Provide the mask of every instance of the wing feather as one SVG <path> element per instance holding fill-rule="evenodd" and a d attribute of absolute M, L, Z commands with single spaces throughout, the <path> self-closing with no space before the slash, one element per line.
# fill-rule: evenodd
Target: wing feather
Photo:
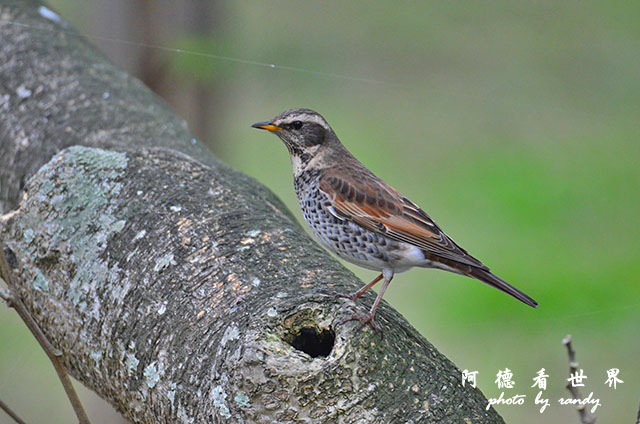
<path fill-rule="evenodd" d="M 328 172 L 320 178 L 319 188 L 326 196 L 330 203 L 330 210 L 340 219 L 352 221 L 373 232 L 380 233 L 393 240 L 412 244 L 422 249 L 427 253 L 483 269 L 488 269 L 481 262 L 470 255 L 443 232 L 423 210 L 389 186 L 371 174 L 359 179 L 350 177 L 348 181 L 335 173 Z"/>

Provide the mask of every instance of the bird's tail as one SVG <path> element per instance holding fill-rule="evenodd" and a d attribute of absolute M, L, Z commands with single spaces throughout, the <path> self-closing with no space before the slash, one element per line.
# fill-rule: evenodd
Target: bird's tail
<path fill-rule="evenodd" d="M 524 293 L 492 273 L 490 271 L 481 269 L 482 268 L 471 267 L 471 271 L 467 275 L 477 279 L 508 294 L 526 304 L 533 307 L 537 307 L 538 303 L 530 297 Z"/>

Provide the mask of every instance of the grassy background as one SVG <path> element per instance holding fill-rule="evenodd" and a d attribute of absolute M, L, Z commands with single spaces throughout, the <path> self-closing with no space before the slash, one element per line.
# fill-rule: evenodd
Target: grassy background
<path fill-rule="evenodd" d="M 347 147 L 367 166 L 422 207 L 461 245 L 490 266 L 492 270 L 541 302 L 537 311 L 475 281 L 439 271 L 416 269 L 396 277 L 385 298 L 461 369 L 479 370 L 479 386 L 488 397 L 499 396 L 494 374 L 508 366 L 513 372 L 516 386 L 504 395 L 526 394 L 526 405 L 497 407 L 508 423 L 578 422 L 574 409 L 556 403 L 566 393 L 567 357 L 560 340 L 572 333 L 580 364 L 588 378 L 582 394 L 600 398 L 599 423 L 633 422 L 640 394 L 640 262 L 640 206 L 640 25 L 640 4 L 631 2 L 457 2 L 430 4 L 409 1 L 368 3 L 267 1 L 220 2 L 224 18 L 214 37 L 195 40 L 189 33 L 166 40 L 165 46 L 195 49 L 205 46 L 207 53 L 306 70 L 245 64 L 227 60 L 164 52 L 176 79 L 199 79 L 216 87 L 222 106 L 209 118 L 218 135 L 211 148 L 224 161 L 249 174 L 276 192 L 302 220 L 292 187 L 289 157 L 277 138 L 251 129 L 250 123 L 271 118 L 288 107 L 307 107 L 322 112 Z M 0 307 L 0 396 L 34 422 L 67 423 L 72 415 L 53 372 L 12 313 Z M 93 33 L 89 23 L 92 9 L 67 0 L 52 2 L 82 33 L 117 38 L 118 33 Z M 541 416 L 533 402 L 537 391 L 530 387 L 538 370 L 544 367 L 550 376 L 546 393 L 552 404 Z M 604 385 L 607 368 L 619 368 L 624 382 L 615 391 Z M 350 267 L 365 281 L 374 273 Z"/>

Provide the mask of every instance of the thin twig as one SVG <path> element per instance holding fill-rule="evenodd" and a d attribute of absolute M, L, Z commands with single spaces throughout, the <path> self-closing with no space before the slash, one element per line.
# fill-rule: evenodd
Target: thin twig
<path fill-rule="evenodd" d="M 9 300 L 5 299 L 10 307 L 13 307 L 39 343 L 49 358 L 53 365 L 75 412 L 80 424 L 90 424 L 88 417 L 72 384 L 65 367 L 61 359 L 62 353 L 51 344 L 37 324 L 20 298 L 12 277 L 12 272 L 5 257 L 1 242 L 0 244 L 0 274 L 8 288 L 9 292 Z M 7 295 L 6 291 L 2 294 Z"/>
<path fill-rule="evenodd" d="M 27 424 L 1 400 L 0 401 L 0 409 L 4 410 L 8 416 L 9 415 L 17 424 Z"/>
<path fill-rule="evenodd" d="M 567 348 L 569 360 L 569 376 L 571 377 L 577 374 L 579 365 L 575 358 L 575 352 L 571 343 L 571 335 L 567 335 L 562 342 Z M 586 405 L 579 405 L 576 407 L 582 424 L 595 424 L 597 418 L 589 413 L 586 408 Z M 579 388 L 575 386 L 571 380 L 569 380 L 566 386 L 574 399 L 582 399 Z"/>
<path fill-rule="evenodd" d="M 7 304 L 10 307 L 14 308 L 19 315 L 23 320 L 27 326 L 32 332 L 45 351 L 49 350 L 57 357 L 61 356 L 62 352 L 54 347 L 43 334 L 20 299 L 17 294 L 13 294 L 10 292 L 15 292 L 15 288 L 9 285 L 10 284 L 1 277 L 0 278 L 0 282 L 8 286 L 8 290 L 0 289 L 0 295 Z M 4 255 L 0 250 L 0 270 L 4 274 L 3 267 Z"/>
<path fill-rule="evenodd" d="M 635 424 L 640 424 L 640 406 L 638 411 L 637 418 L 637 423 Z"/>

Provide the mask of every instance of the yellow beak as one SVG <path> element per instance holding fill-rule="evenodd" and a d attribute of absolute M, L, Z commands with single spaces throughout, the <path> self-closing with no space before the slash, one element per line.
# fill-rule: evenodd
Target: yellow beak
<path fill-rule="evenodd" d="M 275 132 L 282 129 L 281 127 L 276 126 L 272 124 L 268 121 L 263 121 L 253 124 L 252 127 L 254 128 L 267 130 L 273 132 Z"/>

